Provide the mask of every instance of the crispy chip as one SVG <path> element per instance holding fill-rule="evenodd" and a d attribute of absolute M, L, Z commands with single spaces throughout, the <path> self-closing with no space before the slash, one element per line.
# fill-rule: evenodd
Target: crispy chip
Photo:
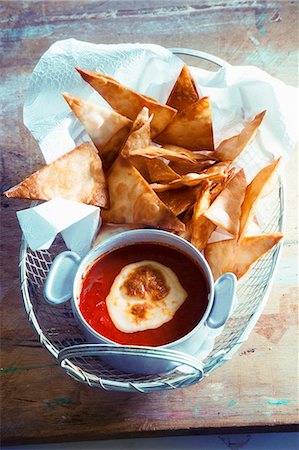
<path fill-rule="evenodd" d="M 195 203 L 196 199 L 196 195 L 200 187 L 196 186 L 195 187 L 172 190 L 167 191 L 158 193 L 159 197 L 168 208 L 177 216 L 184 212 L 191 206 Z"/>
<path fill-rule="evenodd" d="M 282 233 L 274 233 L 272 234 L 268 234 L 256 236 L 244 237 L 243 240 L 238 242 L 236 239 L 232 239 L 215 242 L 208 244 L 205 250 L 205 256 L 211 268 L 215 281 L 223 274 L 227 272 L 234 273 L 239 280 L 249 269 L 251 265 L 267 252 L 281 240 L 283 236 Z"/>
<path fill-rule="evenodd" d="M 214 152 L 212 151 L 191 151 L 187 149 L 186 148 L 171 144 L 163 144 L 163 148 L 164 148 L 168 150 L 172 150 L 178 152 L 187 152 L 188 154 L 192 154 L 192 160 L 195 163 L 200 161 L 204 161 L 211 160 L 214 162 L 219 162 L 214 156 Z"/>
<path fill-rule="evenodd" d="M 192 150 L 205 150 L 214 151 L 212 121 L 212 117 L 209 98 L 205 96 L 176 115 L 170 124 L 162 133 L 157 136 L 156 141 L 161 144 L 172 144 Z"/>
<path fill-rule="evenodd" d="M 179 75 L 166 103 L 169 106 L 181 111 L 199 100 L 199 96 L 196 88 L 195 83 L 189 71 L 188 67 L 185 63 Z"/>
<path fill-rule="evenodd" d="M 166 148 L 151 145 L 147 147 L 138 148 L 130 150 L 129 155 L 132 156 L 144 156 L 145 158 L 149 158 L 154 159 L 152 158 L 162 157 L 170 161 L 186 161 L 190 163 L 196 163 L 196 155 L 192 155 L 194 153 L 186 149 L 178 148 L 179 150 L 166 149 Z"/>
<path fill-rule="evenodd" d="M 94 146 L 90 143 L 83 143 L 83 144 L 59 158 L 50 164 L 43 167 L 19 184 L 4 193 L 7 197 L 24 198 L 39 200 L 50 200 L 56 198 L 60 198 L 105 207 L 109 207 L 109 200 L 106 182 L 102 167 L 102 163 Z"/>
<path fill-rule="evenodd" d="M 85 128 L 88 134 L 97 148 L 100 154 L 103 147 L 108 143 L 111 138 L 119 132 L 125 129 L 127 133 L 121 133 L 127 135 L 131 128 L 132 124 L 131 120 L 105 107 L 91 103 L 87 101 L 71 95 L 67 93 L 62 93 L 65 99 L 75 115 L 78 118 Z"/>
<path fill-rule="evenodd" d="M 210 191 L 212 183 L 207 181 L 203 183 L 202 187 L 197 196 L 196 202 L 193 209 L 193 213 L 189 227 L 190 231 L 191 239 L 191 243 L 200 251 L 204 250 L 206 246 L 210 236 L 216 227 L 209 219 L 204 216 L 204 214 L 210 206 L 211 202 L 211 195 Z"/>
<path fill-rule="evenodd" d="M 211 201 L 213 202 L 222 191 L 228 183 L 233 177 L 236 169 L 233 166 L 227 173 L 227 177 L 219 181 L 217 181 L 212 185 L 211 192 Z"/>
<path fill-rule="evenodd" d="M 181 160 L 175 161 L 171 161 L 170 163 L 170 167 L 177 173 L 181 175 L 185 175 L 189 173 L 200 173 L 204 170 L 215 164 L 215 160 L 206 160 L 191 162 Z"/>
<path fill-rule="evenodd" d="M 232 137 L 221 142 L 215 151 L 214 155 L 219 161 L 234 160 L 241 154 L 253 139 L 265 115 L 266 111 L 263 111 L 255 116 L 253 120 L 247 123 L 243 129 L 239 134 Z"/>
<path fill-rule="evenodd" d="M 129 132 L 125 127 L 116 133 L 103 147 L 100 152 L 104 170 L 107 171 L 115 160 L 119 154 L 121 148 L 123 147 L 124 143 L 128 137 Z"/>
<path fill-rule="evenodd" d="M 262 197 L 264 189 L 267 189 L 267 184 L 271 183 L 271 179 L 276 170 L 277 166 L 281 159 L 281 157 L 271 164 L 262 169 L 255 177 L 252 181 L 248 186 L 246 190 L 245 197 L 241 209 L 241 214 L 239 235 L 239 239 L 243 238 L 246 232 L 246 230 L 251 219 L 253 218 L 258 200 Z"/>
<path fill-rule="evenodd" d="M 181 220 L 185 225 L 185 230 L 181 232 L 177 233 L 180 236 L 185 239 L 189 241 L 191 240 L 191 234 L 190 227 L 193 210 L 194 205 L 191 205 L 185 212 L 182 217 Z"/>
<path fill-rule="evenodd" d="M 112 166 L 108 175 L 108 183 L 110 198 L 110 209 L 106 211 L 102 211 L 102 217 L 105 222 L 114 223 L 124 223 L 141 224 L 178 232 L 184 230 L 184 224 L 178 220 L 176 216 L 167 208 L 150 187 L 144 179 L 128 160 L 119 156 Z"/>
<path fill-rule="evenodd" d="M 131 152 L 136 149 L 138 149 L 150 146 L 151 144 L 150 123 L 152 119 L 149 115 L 149 111 L 147 107 L 143 107 L 137 116 L 133 124 L 132 128 L 128 137 L 122 149 L 121 150 L 121 154 L 123 157 L 127 157 L 131 156 Z"/>
<path fill-rule="evenodd" d="M 118 113 L 134 121 L 143 107 L 147 107 L 153 116 L 151 127 L 152 137 L 154 137 L 161 133 L 172 121 L 178 111 L 166 105 L 160 104 L 155 100 L 141 94 L 129 88 L 124 86 L 114 79 L 99 73 L 88 71 L 76 67 L 76 69 L 85 81 L 89 83 L 110 105 Z"/>
<path fill-rule="evenodd" d="M 242 169 L 234 176 L 218 196 L 209 208 L 204 214 L 207 218 L 217 226 L 225 230 L 233 236 L 237 236 L 239 228 L 239 223 L 241 211 L 241 206 L 244 199 L 247 185 L 244 170 Z"/>
<path fill-rule="evenodd" d="M 186 186 L 195 186 L 206 180 L 216 181 L 225 179 L 227 176 L 227 168 L 230 163 L 229 161 L 216 164 L 198 174 L 196 173 L 189 173 L 181 177 L 166 184 L 162 184 L 156 183 L 151 184 L 151 188 L 156 192 L 162 192 L 173 189 L 177 189 Z"/>
<path fill-rule="evenodd" d="M 158 183 L 167 183 L 175 179 L 179 178 L 179 175 L 170 168 L 168 164 L 167 164 L 162 160 L 158 158 L 154 158 L 156 159 L 147 159 L 146 162 L 148 172 L 150 181 L 153 183 L 157 182 Z"/>
<path fill-rule="evenodd" d="M 130 155 L 136 149 L 150 146 L 151 142 L 150 128 L 150 124 L 152 117 L 149 117 L 149 112 L 148 108 L 144 107 L 139 113 L 134 122 L 132 128 L 128 137 L 124 145 L 121 150 L 121 155 L 126 158 L 130 158 L 130 161 L 137 169 L 145 179 L 149 179 L 149 176 L 146 164 L 146 160 L 137 153 L 137 155 Z"/>

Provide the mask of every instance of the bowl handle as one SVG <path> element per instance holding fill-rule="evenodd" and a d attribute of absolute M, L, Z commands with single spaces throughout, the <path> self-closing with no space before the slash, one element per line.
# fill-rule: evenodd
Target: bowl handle
<path fill-rule="evenodd" d="M 44 289 L 44 297 L 49 304 L 60 304 L 69 300 L 72 296 L 73 284 L 76 272 L 81 259 L 75 252 L 70 251 L 66 251 L 61 253 L 54 259 L 47 277 Z"/>
<path fill-rule="evenodd" d="M 215 289 L 214 300 L 212 308 L 209 316 L 206 323 L 209 327 L 214 329 L 219 328 L 225 324 L 233 310 L 235 302 L 236 291 L 237 279 L 235 275 L 231 273 L 224 273 L 215 283 Z"/>

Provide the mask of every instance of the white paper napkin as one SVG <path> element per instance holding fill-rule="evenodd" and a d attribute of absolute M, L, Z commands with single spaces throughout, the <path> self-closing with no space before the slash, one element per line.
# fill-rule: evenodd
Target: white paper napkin
<path fill-rule="evenodd" d="M 89 251 L 91 244 L 100 225 L 100 209 L 97 207 L 62 199 L 55 199 L 34 207 L 16 212 L 22 231 L 29 246 L 32 250 L 47 249 L 51 246 L 58 232 L 60 232 L 64 240 L 67 247 L 77 253 L 78 255 L 83 256 Z"/>

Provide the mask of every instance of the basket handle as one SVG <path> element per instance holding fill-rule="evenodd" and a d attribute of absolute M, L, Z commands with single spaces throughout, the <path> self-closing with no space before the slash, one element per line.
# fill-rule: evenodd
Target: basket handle
<path fill-rule="evenodd" d="M 184 55 L 202 59 L 207 61 L 213 63 L 219 67 L 231 67 L 231 64 L 218 57 L 208 53 L 192 49 L 184 48 L 168 48 L 171 52 L 177 55 Z"/>
<path fill-rule="evenodd" d="M 59 352 L 58 357 L 59 363 L 63 368 L 66 364 L 66 360 L 70 358 L 75 358 L 87 356 L 99 356 L 106 355 L 113 356 L 111 355 L 133 356 L 137 358 L 153 358 L 175 363 L 179 366 L 187 366 L 197 373 L 199 381 L 204 376 L 203 365 L 201 361 L 189 355 L 182 352 L 154 347 L 144 346 L 127 346 L 103 344 L 82 344 L 80 345 L 76 345 L 64 348 Z"/>

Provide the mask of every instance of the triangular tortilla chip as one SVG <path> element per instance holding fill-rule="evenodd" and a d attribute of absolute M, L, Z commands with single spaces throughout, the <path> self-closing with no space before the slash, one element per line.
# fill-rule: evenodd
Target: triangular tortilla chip
<path fill-rule="evenodd" d="M 161 133 L 172 121 L 177 112 L 176 110 L 166 105 L 160 104 L 155 100 L 141 94 L 129 88 L 124 86 L 112 78 L 99 73 L 89 71 L 78 68 L 76 69 L 85 81 L 89 83 L 110 105 L 118 113 L 125 116 L 131 120 L 135 120 L 140 111 L 143 107 L 147 107 L 149 109 L 150 113 L 154 115 L 151 124 L 151 131 L 152 137 L 154 137 Z"/>
<path fill-rule="evenodd" d="M 251 265 L 266 253 L 282 239 L 283 235 L 280 233 L 274 233 L 257 236 L 244 237 L 243 240 L 238 242 L 236 239 L 232 239 L 215 242 L 208 244 L 205 250 L 205 257 L 211 268 L 215 281 L 223 274 L 227 272 L 234 273 L 239 280 L 249 269 Z"/>
<path fill-rule="evenodd" d="M 173 231 L 184 231 L 184 224 L 178 220 L 176 216 L 169 210 L 152 190 L 148 184 L 128 160 L 119 156 L 111 168 L 107 178 L 110 198 L 110 209 L 102 212 L 102 217 L 105 222 L 114 223 L 128 223 L 141 224 Z"/>
<path fill-rule="evenodd" d="M 192 150 L 203 150 L 214 151 L 212 121 L 212 117 L 210 105 L 210 101 L 208 97 L 204 97 L 176 115 L 168 127 L 154 139 L 161 144 L 172 144 Z"/>
<path fill-rule="evenodd" d="M 170 161 L 182 161 L 190 163 L 196 163 L 196 156 L 190 150 L 180 148 L 180 150 L 176 150 L 168 149 L 154 145 L 149 146 L 130 150 L 130 156 L 142 156 L 151 159 L 155 158 L 160 157 L 164 158 Z"/>
<path fill-rule="evenodd" d="M 207 218 L 217 226 L 225 230 L 233 236 L 237 236 L 239 228 L 239 223 L 241 212 L 241 206 L 244 199 L 247 185 L 244 170 L 242 169 L 233 177 L 204 214 Z"/>
<path fill-rule="evenodd" d="M 180 112 L 181 111 L 199 100 L 199 96 L 193 79 L 189 71 L 188 67 L 185 63 L 179 75 L 166 103 L 167 105 L 176 109 Z"/>
<path fill-rule="evenodd" d="M 75 115 L 78 118 L 85 128 L 88 134 L 99 151 L 101 156 L 101 151 L 105 144 L 116 134 L 121 130 L 125 128 L 128 134 L 132 125 L 132 121 L 126 117 L 123 116 L 110 109 L 87 101 L 71 95 L 67 93 L 62 93 L 65 99 Z"/>
<path fill-rule="evenodd" d="M 242 153 L 252 140 L 256 134 L 257 130 L 261 123 L 265 115 L 266 111 L 263 111 L 255 116 L 253 120 L 247 123 L 243 129 L 239 134 L 232 137 L 221 142 L 215 151 L 214 155 L 219 161 L 234 160 Z"/>
<path fill-rule="evenodd" d="M 204 182 L 201 189 L 198 193 L 197 197 L 196 202 L 193 209 L 193 213 L 189 227 L 190 232 L 191 236 L 191 243 L 200 251 L 204 250 L 206 246 L 210 236 L 216 227 L 211 221 L 204 216 L 204 214 L 210 206 L 211 202 L 211 195 L 210 191 L 212 183 L 210 182 Z"/>
<path fill-rule="evenodd" d="M 146 162 L 148 172 L 150 181 L 153 183 L 157 182 L 158 183 L 167 183 L 175 179 L 179 178 L 179 175 L 170 168 L 168 164 L 166 164 L 163 160 L 158 158 L 153 158 L 155 159 L 147 159 Z"/>
<path fill-rule="evenodd" d="M 196 173 L 189 173 L 184 175 L 179 178 L 168 183 L 163 184 L 155 183 L 151 184 L 151 188 L 156 192 L 162 192 L 167 191 L 173 189 L 178 189 L 185 186 L 191 187 L 199 184 L 205 180 L 215 181 L 222 180 L 227 178 L 227 174 L 228 166 L 230 163 L 229 161 L 216 164 L 198 174 Z"/>
<path fill-rule="evenodd" d="M 227 173 L 227 177 L 219 181 L 217 181 L 212 185 L 211 192 L 211 201 L 213 202 L 222 191 L 228 183 L 234 176 L 236 169 L 236 168 L 232 167 Z"/>
<path fill-rule="evenodd" d="M 50 200 L 56 198 L 61 198 L 103 207 L 109 207 L 109 200 L 106 182 L 102 167 L 102 163 L 94 146 L 90 143 L 83 143 L 78 147 L 54 161 L 50 164 L 43 167 L 19 184 L 4 193 L 7 197 L 26 198 L 36 200 Z"/>
<path fill-rule="evenodd" d="M 128 137 L 121 151 L 121 155 L 124 157 L 130 157 L 133 150 L 142 148 L 150 146 L 151 144 L 150 124 L 153 117 L 149 117 L 149 111 L 147 107 L 143 107 L 137 116 L 133 124 L 132 128 Z"/>
<path fill-rule="evenodd" d="M 131 154 L 134 150 L 150 146 L 151 142 L 150 125 L 153 116 L 149 117 L 149 112 L 148 108 L 144 107 L 139 113 L 134 122 L 132 128 L 128 137 L 126 141 L 121 150 L 121 155 L 126 158 L 130 158 L 130 162 L 134 165 L 144 178 L 148 179 L 148 173 L 145 159 L 139 155 L 133 155 Z"/>
<path fill-rule="evenodd" d="M 200 187 L 196 186 L 195 187 L 178 189 L 174 190 L 165 191 L 158 194 L 159 197 L 168 208 L 177 216 L 181 214 L 187 210 L 191 206 L 195 203 L 196 199 L 196 195 Z"/>
<path fill-rule="evenodd" d="M 170 163 L 170 167 L 177 173 L 181 175 L 185 175 L 189 173 L 200 173 L 204 170 L 215 164 L 214 160 L 205 159 L 201 161 L 191 162 L 181 160 L 175 161 L 171 161 Z"/>
<path fill-rule="evenodd" d="M 263 190 L 267 188 L 267 184 L 270 182 L 273 175 L 281 158 L 279 158 L 271 164 L 262 169 L 255 177 L 252 181 L 247 187 L 244 200 L 242 204 L 241 210 L 241 214 L 239 235 L 239 239 L 243 238 L 246 232 L 249 223 L 253 217 L 255 213 L 256 207 L 258 201 L 263 195 Z"/>
<path fill-rule="evenodd" d="M 214 156 L 214 152 L 212 151 L 191 151 L 187 149 L 186 148 L 171 144 L 163 144 L 163 148 L 168 150 L 172 150 L 178 152 L 178 153 L 183 152 L 188 152 L 188 154 L 192 153 L 192 160 L 197 162 L 202 161 L 212 160 L 215 162 L 219 162 Z"/>

